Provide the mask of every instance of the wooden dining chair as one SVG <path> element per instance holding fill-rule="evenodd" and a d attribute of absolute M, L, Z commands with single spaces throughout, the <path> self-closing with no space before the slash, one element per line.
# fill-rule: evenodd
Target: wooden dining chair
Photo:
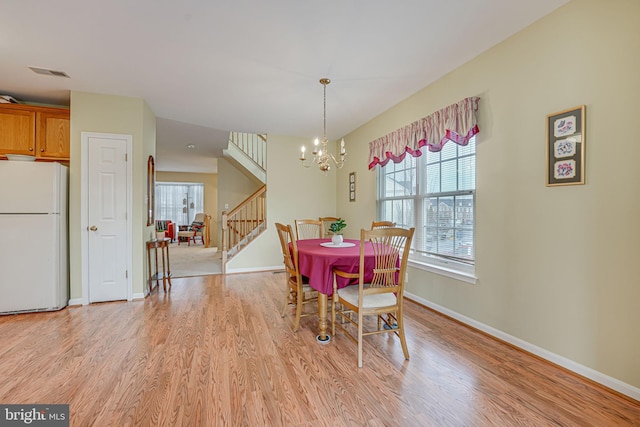
<path fill-rule="evenodd" d="M 389 221 L 373 221 L 371 227 L 371 229 L 384 228 L 394 227 L 397 225 L 393 222 Z"/>
<path fill-rule="evenodd" d="M 371 227 L 372 231 L 373 229 L 386 228 L 395 227 L 397 223 L 390 221 L 373 221 Z M 389 319 L 389 323 L 391 323 L 395 324 L 396 322 L 395 321 L 392 313 L 388 313 L 387 318 Z"/>
<path fill-rule="evenodd" d="M 361 229 L 360 250 L 360 261 L 358 273 L 350 273 L 334 268 L 333 273 L 334 278 L 332 306 L 332 335 L 337 327 L 358 344 L 358 368 L 362 367 L 363 337 L 374 334 L 393 333 L 399 336 L 405 359 L 410 359 L 405 337 L 403 317 L 403 295 L 409 250 L 415 229 L 389 227 L 370 230 Z M 372 245 L 375 261 L 369 276 L 365 270 L 365 246 L 368 242 Z M 358 278 L 358 284 L 337 289 L 337 277 Z M 364 316 L 377 316 L 377 329 L 369 328 L 364 330 Z M 350 323 L 357 328 L 356 336 L 349 331 Z M 340 316 L 340 322 L 336 323 L 336 315 Z M 365 277 L 373 278 L 365 283 Z"/>
<path fill-rule="evenodd" d="M 295 306 L 295 318 L 293 332 L 298 330 L 301 318 L 317 314 L 317 307 L 314 312 L 305 312 L 303 309 L 304 305 L 313 302 L 317 302 L 317 291 L 310 287 L 299 271 L 298 264 L 298 250 L 291 226 L 278 223 L 275 223 L 281 246 L 284 263 L 287 282 L 287 288 L 284 305 L 282 310 L 281 317 L 285 316 L 288 307 Z"/>
<path fill-rule="evenodd" d="M 324 237 L 324 230 L 322 221 L 318 220 L 310 219 L 303 219 L 301 220 L 295 220 L 295 224 L 297 240 L 310 239 L 316 239 Z"/>
<path fill-rule="evenodd" d="M 323 229 L 324 233 L 322 237 L 326 238 L 330 238 L 332 234 L 329 228 L 331 224 L 341 219 L 342 218 L 336 217 L 320 217 L 319 219 L 323 224 Z"/>

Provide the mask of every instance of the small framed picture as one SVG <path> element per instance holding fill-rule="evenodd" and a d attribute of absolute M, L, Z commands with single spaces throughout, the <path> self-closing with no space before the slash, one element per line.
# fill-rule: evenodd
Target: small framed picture
<path fill-rule="evenodd" d="M 356 174 L 355 172 L 351 172 L 350 174 L 349 172 L 349 201 L 351 202 L 355 202 L 356 198 Z"/>
<path fill-rule="evenodd" d="M 585 105 L 574 108 L 547 115 L 546 143 L 547 163 L 546 186 L 585 184 L 585 158 L 586 138 Z"/>

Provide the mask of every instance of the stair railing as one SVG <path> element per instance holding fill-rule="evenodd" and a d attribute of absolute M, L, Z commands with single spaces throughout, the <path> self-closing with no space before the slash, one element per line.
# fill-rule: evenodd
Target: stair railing
<path fill-rule="evenodd" d="M 222 268 L 224 274 L 226 271 L 226 264 L 229 259 L 236 254 L 252 240 L 266 229 L 266 185 L 264 185 L 246 199 L 230 212 L 223 211 L 221 219 L 222 235 Z"/>
<path fill-rule="evenodd" d="M 267 140 L 266 135 L 258 134 L 235 132 L 231 132 L 229 137 L 230 141 L 242 151 L 259 166 L 264 170 L 266 170 L 266 142 Z"/>

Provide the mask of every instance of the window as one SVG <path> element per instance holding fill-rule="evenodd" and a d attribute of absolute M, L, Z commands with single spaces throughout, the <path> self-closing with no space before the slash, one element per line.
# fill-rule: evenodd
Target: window
<path fill-rule="evenodd" d="M 156 184 L 156 219 L 163 220 L 170 220 L 178 225 L 188 225 L 192 223 L 196 214 L 200 212 L 204 212 L 204 184 L 200 183 L 173 183 L 163 182 Z"/>
<path fill-rule="evenodd" d="M 475 167 L 476 139 L 474 136 L 465 147 L 449 141 L 439 152 L 429 152 L 425 146 L 422 157 L 407 156 L 399 163 L 390 162 L 384 167 L 378 169 L 377 175 L 378 193 L 377 204 L 378 218 L 395 222 L 400 227 L 416 227 L 412 246 L 411 261 L 456 271 L 466 275 L 473 274 L 475 261 L 474 228 L 475 220 Z"/>

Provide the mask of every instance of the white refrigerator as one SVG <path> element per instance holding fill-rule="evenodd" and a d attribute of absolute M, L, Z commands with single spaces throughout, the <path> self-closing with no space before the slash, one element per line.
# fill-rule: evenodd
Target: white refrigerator
<path fill-rule="evenodd" d="M 58 310 L 68 305 L 69 294 L 68 227 L 68 168 L 58 163 L 50 162 L 0 161 L 0 314 L 7 314 L 25 312 Z"/>

